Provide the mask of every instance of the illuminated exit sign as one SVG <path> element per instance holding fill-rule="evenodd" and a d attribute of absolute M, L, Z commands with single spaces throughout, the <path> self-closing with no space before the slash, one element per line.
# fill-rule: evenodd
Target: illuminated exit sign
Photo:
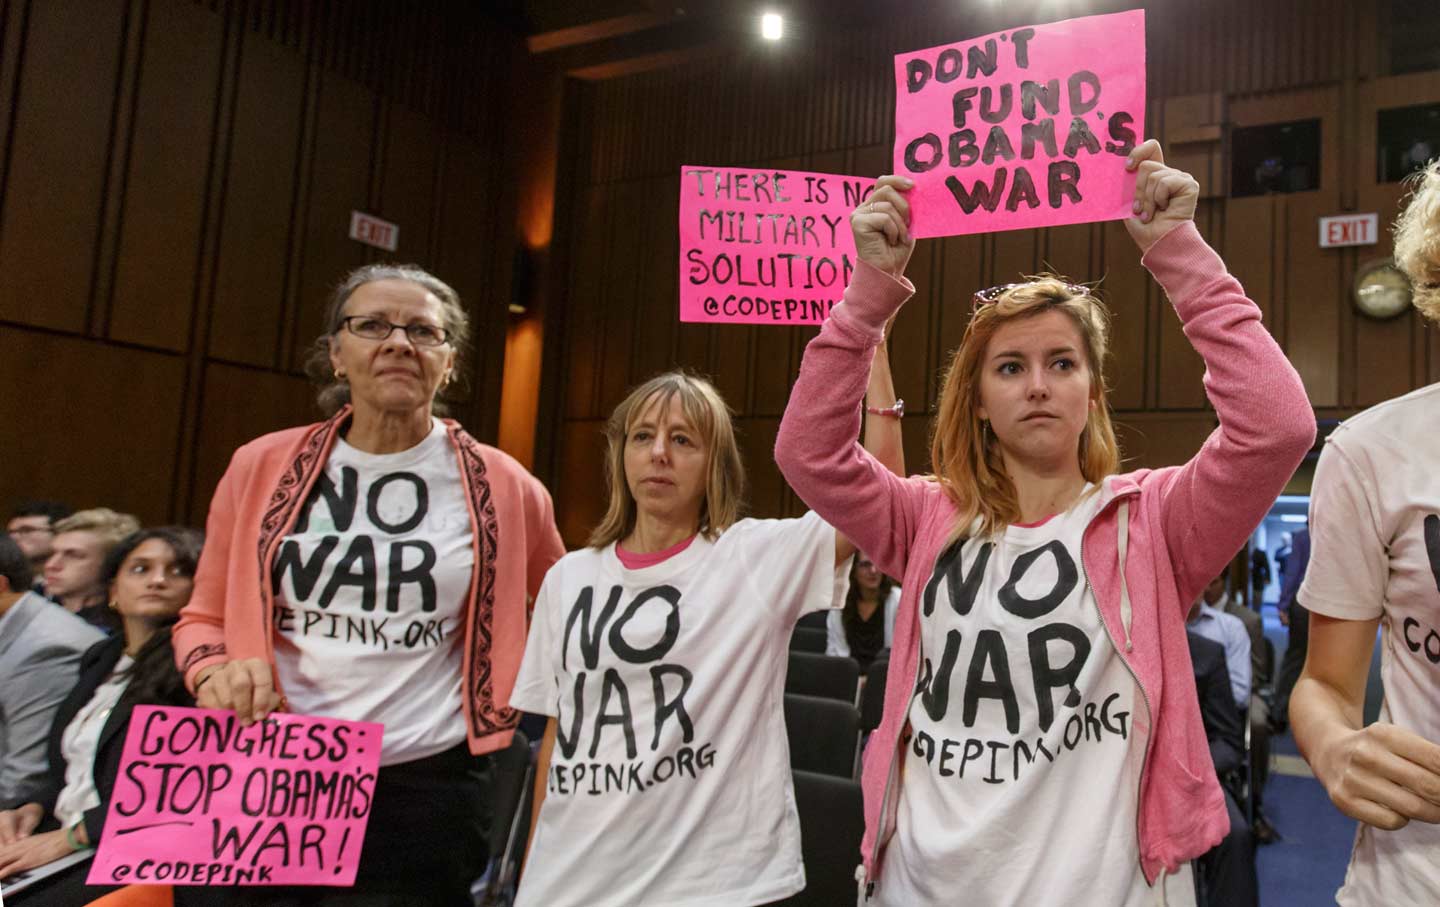
<path fill-rule="evenodd" d="M 1319 244 L 1321 248 L 1368 245 L 1372 245 L 1378 243 L 1378 213 L 1372 213 L 1325 217 L 1319 219 Z"/>
<path fill-rule="evenodd" d="M 398 243 L 398 225 L 380 219 L 358 211 L 352 211 L 349 232 L 349 237 L 362 243 L 388 251 L 396 251 Z"/>

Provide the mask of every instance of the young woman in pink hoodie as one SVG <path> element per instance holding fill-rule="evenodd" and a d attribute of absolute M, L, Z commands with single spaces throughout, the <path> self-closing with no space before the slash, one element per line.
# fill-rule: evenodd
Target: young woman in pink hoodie
<path fill-rule="evenodd" d="M 913 249 L 903 177 L 885 177 L 851 218 L 861 262 L 842 302 L 809 346 L 777 439 L 776 460 L 797 494 L 903 583 L 882 720 L 866 751 L 862 898 L 879 904 L 1002 903 L 1079 902 L 1121 905 L 1191 901 L 1191 879 L 1172 877 L 1220 840 L 1230 826 L 1201 723 L 1183 623 L 1187 606 L 1240 548 L 1313 442 L 1315 421 L 1299 378 L 1261 323 L 1261 314 L 1193 226 L 1198 187 L 1192 177 L 1165 165 L 1157 142 L 1134 148 L 1126 165 L 1137 174 L 1135 212 L 1128 229 L 1208 368 L 1204 385 L 1220 424 L 1196 456 L 1181 466 L 1122 474 L 1101 373 L 1108 340 L 1108 313 L 1088 288 L 1049 276 L 976 293 L 972 321 L 944 380 L 932 445 L 932 477 L 894 477 L 853 443 L 866 362 L 883 326 L 914 291 L 902 273 Z"/>

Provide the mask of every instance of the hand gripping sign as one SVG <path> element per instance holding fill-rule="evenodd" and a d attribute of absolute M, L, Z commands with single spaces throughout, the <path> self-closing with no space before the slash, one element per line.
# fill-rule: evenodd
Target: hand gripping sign
<path fill-rule="evenodd" d="M 680 321 L 685 322 L 819 325 L 842 296 L 855 267 L 856 253 L 848 215 L 874 190 L 874 180 L 817 173 L 741 168 L 708 168 L 684 166 L 680 176 Z"/>
<path fill-rule="evenodd" d="M 380 724 L 278 713 L 242 729 L 233 712 L 187 708 L 142 706 L 134 708 L 101 840 L 88 877 L 88 884 L 291 885 L 353 885 L 374 792 L 383 732 Z"/>
<path fill-rule="evenodd" d="M 1144 10 L 1135 10 L 1017 29 L 896 56 L 896 133 L 893 155 L 894 172 L 913 179 L 911 233 L 922 238 L 1130 218 L 1135 176 L 1123 169 L 1127 155 L 1144 137 L 1145 83 Z"/>

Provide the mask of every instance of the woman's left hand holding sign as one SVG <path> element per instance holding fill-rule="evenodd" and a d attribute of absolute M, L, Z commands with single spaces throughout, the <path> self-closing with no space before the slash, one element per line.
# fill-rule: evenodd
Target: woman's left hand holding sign
<path fill-rule="evenodd" d="M 895 277 L 901 277 L 914 250 L 915 242 L 909 231 L 910 207 L 905 195 L 914 185 L 913 181 L 903 176 L 889 175 L 880 177 L 871 195 L 852 212 L 850 220 L 859 259 Z"/>
<path fill-rule="evenodd" d="M 234 710 L 243 727 L 260 720 L 281 707 L 282 699 L 275 687 L 270 665 L 262 658 L 251 658 L 231 661 L 204 669 L 196 678 L 196 704 L 202 708 L 225 709 Z"/>

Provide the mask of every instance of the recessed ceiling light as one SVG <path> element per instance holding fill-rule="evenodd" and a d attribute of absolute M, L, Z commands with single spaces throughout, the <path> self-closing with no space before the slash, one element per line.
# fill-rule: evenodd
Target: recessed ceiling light
<path fill-rule="evenodd" d="M 765 13 L 761 19 L 761 32 L 763 37 L 768 40 L 775 41 L 780 39 L 783 34 L 783 19 L 781 15 L 774 13 Z"/>

